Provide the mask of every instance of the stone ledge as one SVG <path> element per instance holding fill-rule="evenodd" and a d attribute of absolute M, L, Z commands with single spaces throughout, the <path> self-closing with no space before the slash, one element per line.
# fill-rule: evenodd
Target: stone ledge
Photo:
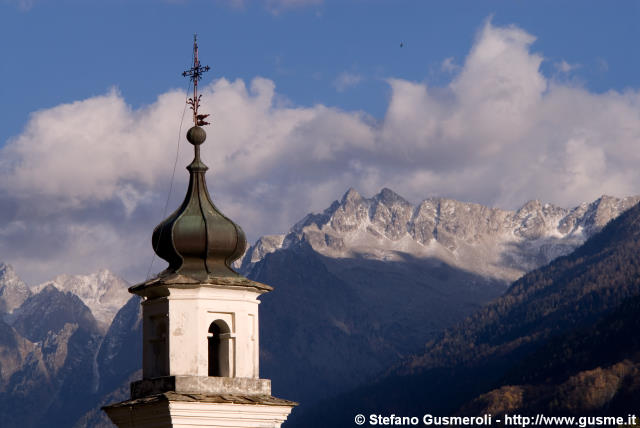
<path fill-rule="evenodd" d="M 280 428 L 297 403 L 266 395 L 245 395 L 239 394 L 221 395 L 182 394 L 174 392 L 168 392 L 160 394 L 121 402 L 102 407 L 114 424 L 121 428 L 129 427 L 144 428 L 175 427 L 204 427 L 253 428 L 257 427 L 272 428 Z"/>
<path fill-rule="evenodd" d="M 234 276 L 220 276 L 210 275 L 196 278 L 191 276 L 165 271 L 156 277 L 128 288 L 129 292 L 138 295 L 151 298 L 156 297 L 168 297 L 170 288 L 185 289 L 190 289 L 202 287 L 242 289 L 250 289 L 258 292 L 262 294 L 273 290 L 274 287 L 251 280 L 240 275 Z"/>
<path fill-rule="evenodd" d="M 270 395 L 252 395 L 230 394 L 207 395 L 199 394 L 188 394 L 172 392 L 163 393 L 129 400 L 104 406 L 102 409 L 106 409 L 133 406 L 143 404 L 172 401 L 191 402 L 214 403 L 240 404 L 268 405 L 273 406 L 286 406 L 293 407 L 299 404 L 289 400 L 277 398 Z"/>
<path fill-rule="evenodd" d="M 220 395 L 239 395 L 246 396 L 251 395 L 270 396 L 271 392 L 271 382 L 269 379 L 247 378 L 209 377 L 205 376 L 167 376 L 156 378 L 139 380 L 131 383 L 131 399 L 133 400 L 149 396 L 161 394 L 167 392 L 173 392 L 183 394 Z"/>

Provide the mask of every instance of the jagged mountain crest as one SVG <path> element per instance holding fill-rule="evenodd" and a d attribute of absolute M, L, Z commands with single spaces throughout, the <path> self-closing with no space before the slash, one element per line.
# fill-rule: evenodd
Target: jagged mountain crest
<path fill-rule="evenodd" d="M 486 276 L 509 281 L 515 280 L 526 272 L 571 251 L 600 229 L 609 221 L 640 201 L 640 195 L 621 199 L 605 195 L 590 203 L 584 203 L 570 210 L 536 200 L 529 201 L 515 211 L 506 210 L 444 198 L 429 198 L 415 206 L 387 187 L 371 198 L 365 198 L 351 187 L 339 201 L 334 201 L 324 212 L 309 214 L 293 226 L 287 235 L 272 235 L 260 239 L 247 252 L 242 262 L 242 271 L 246 272 L 267 254 L 300 242 L 308 242 L 315 251 L 330 257 L 349 257 L 364 255 L 368 258 L 383 260 L 397 259 L 399 253 L 407 253 L 419 257 L 434 257 L 452 265 L 461 267 Z"/>
<path fill-rule="evenodd" d="M 282 247 L 285 236 L 283 235 L 265 235 L 258 240 L 251 248 L 251 254 L 247 257 L 248 247 L 245 251 L 245 255 L 234 263 L 234 267 L 243 272 L 249 267 L 263 259 L 268 254 L 273 252 Z"/>
<path fill-rule="evenodd" d="M 52 280 L 36 285 L 31 288 L 34 293 L 37 293 L 49 286 L 53 286 L 60 291 L 70 292 L 79 297 L 85 305 L 89 307 L 93 315 L 100 326 L 101 330 L 106 331 L 118 310 L 128 301 L 131 296 L 128 292 L 128 283 L 107 269 L 102 269 L 94 273 L 86 275 L 73 275 L 63 274 L 56 277 Z"/>

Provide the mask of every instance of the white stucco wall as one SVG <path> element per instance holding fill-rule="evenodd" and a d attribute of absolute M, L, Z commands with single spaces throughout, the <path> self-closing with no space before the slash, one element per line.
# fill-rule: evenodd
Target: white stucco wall
<path fill-rule="evenodd" d="M 169 297 L 150 300 L 143 303 L 143 331 L 145 347 L 143 354 L 143 372 L 145 378 L 154 372 L 154 376 L 208 376 L 208 331 L 211 323 L 217 320 L 225 321 L 230 330 L 229 336 L 230 377 L 238 377 L 259 378 L 259 346 L 258 297 L 260 293 L 246 289 L 201 287 L 192 289 L 172 289 Z M 154 333 L 153 322 L 163 311 L 168 312 L 168 374 L 157 374 L 152 369 L 154 356 L 149 353 L 152 347 L 148 343 Z"/>

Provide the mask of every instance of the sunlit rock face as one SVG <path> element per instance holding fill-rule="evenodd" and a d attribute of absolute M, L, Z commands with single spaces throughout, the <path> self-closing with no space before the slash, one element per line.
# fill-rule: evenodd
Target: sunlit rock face
<path fill-rule="evenodd" d="M 260 238 L 246 253 L 240 266 L 243 272 L 248 273 L 253 265 L 269 254 L 300 242 L 308 242 L 316 252 L 331 258 L 345 258 L 362 257 L 374 260 L 402 260 L 405 255 L 420 258 L 434 258 L 456 267 L 490 278 L 512 282 L 527 272 L 571 251 L 621 213 L 640 201 L 640 196 L 621 198 L 603 196 L 592 202 L 568 209 L 535 200 L 527 202 L 519 210 L 511 211 L 443 198 L 430 198 L 414 206 L 392 190 L 384 188 L 372 198 L 365 198 L 353 189 L 349 189 L 340 201 L 336 201 L 321 214 L 308 214 L 285 235 L 270 235 Z"/>
<path fill-rule="evenodd" d="M 31 292 L 28 287 L 17 275 L 11 265 L 0 263 L 0 312 L 10 313 L 24 302 L 31 294 Z"/>

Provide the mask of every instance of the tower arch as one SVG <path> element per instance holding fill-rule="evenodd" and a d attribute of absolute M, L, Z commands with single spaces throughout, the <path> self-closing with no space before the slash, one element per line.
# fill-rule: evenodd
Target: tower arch
<path fill-rule="evenodd" d="M 231 330 L 225 321 L 219 319 L 214 321 L 209 325 L 207 338 L 208 346 L 208 376 L 219 377 L 233 377 L 231 364 L 233 360 L 231 354 L 232 350 L 231 341 Z"/>

